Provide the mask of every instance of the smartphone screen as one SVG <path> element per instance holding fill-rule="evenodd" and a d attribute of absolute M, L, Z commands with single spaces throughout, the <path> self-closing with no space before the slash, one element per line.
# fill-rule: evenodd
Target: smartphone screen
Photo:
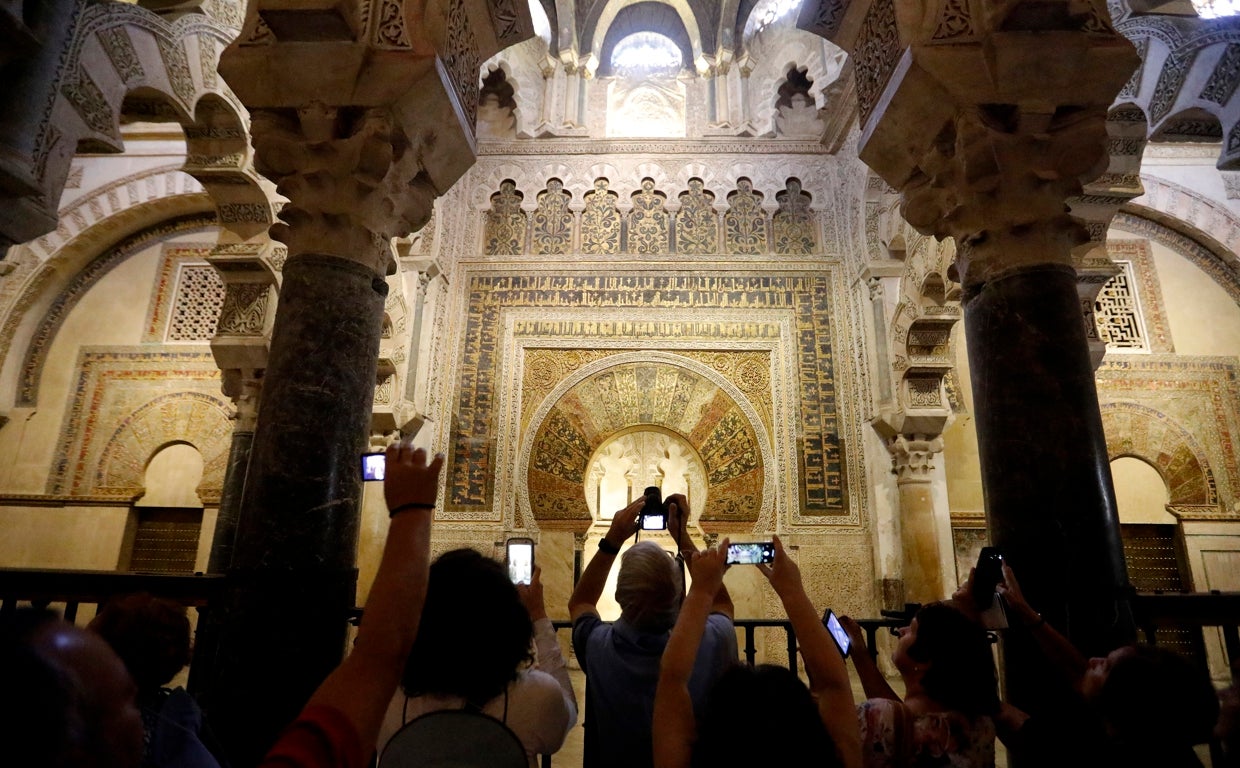
<path fill-rule="evenodd" d="M 831 609 L 827 609 L 823 622 L 844 657 L 849 655 L 851 640 L 847 632 L 843 627 L 834 613 Z"/>
<path fill-rule="evenodd" d="M 385 462 L 386 456 L 385 452 L 374 452 L 372 453 L 366 453 L 361 456 L 361 467 L 362 479 L 365 481 L 382 481 L 385 477 Z"/>
<path fill-rule="evenodd" d="M 534 543 L 532 539 L 526 538 L 514 538 L 508 540 L 506 548 L 506 559 L 509 576 L 514 584 L 530 584 L 532 579 L 534 564 Z"/>
<path fill-rule="evenodd" d="M 750 542 L 729 544 L 726 560 L 726 564 L 748 564 L 769 563 L 774 560 L 775 551 L 773 542 Z"/>
<path fill-rule="evenodd" d="M 647 486 L 644 491 L 645 502 L 640 519 L 640 529 L 645 530 L 662 530 L 667 528 L 667 521 L 666 512 L 662 502 L 661 489 L 657 486 Z"/>

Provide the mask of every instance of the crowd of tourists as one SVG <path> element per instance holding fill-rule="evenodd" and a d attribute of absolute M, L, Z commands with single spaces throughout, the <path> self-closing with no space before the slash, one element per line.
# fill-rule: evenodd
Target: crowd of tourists
<path fill-rule="evenodd" d="M 1027 713 L 1000 699 L 992 646 L 967 583 L 949 600 L 924 606 L 900 632 L 891 660 L 904 686 L 899 696 L 865 646 L 866 635 L 852 619 L 840 618 L 851 641 L 850 658 L 866 698 L 855 702 L 847 662 L 807 594 L 797 564 L 776 537 L 772 562 L 756 565 L 770 583 L 793 629 L 809 685 L 792 669 L 739 662 L 731 596 L 724 584 L 728 539 L 699 551 L 686 531 L 690 510 L 684 495 L 666 499 L 667 526 L 680 555 L 646 540 L 619 551 L 638 529 L 645 498 L 618 511 L 569 599 L 573 649 L 586 679 L 583 768 L 683 768 L 726 765 L 983 768 L 994 765 L 998 739 L 1015 765 L 1200 766 L 1194 747 L 1217 736 L 1226 751 L 1237 711 L 1233 690 L 1218 696 L 1205 671 L 1171 651 L 1145 646 L 1120 647 L 1105 658 L 1086 659 L 1027 603 L 1013 570 L 1004 565 L 999 586 L 1013 632 L 1021 632 L 1063 676 L 1054 706 Z M 404 442 L 389 447 L 383 493 L 393 520 L 353 649 L 317 690 L 265 757 L 264 768 L 466 765 L 523 768 L 558 750 L 578 719 L 577 698 L 545 607 L 539 568 L 527 584 L 515 585 L 503 565 L 468 548 L 430 557 L 431 526 L 442 460 Z M 0 764 L 39 768 L 227 767 L 227 761 L 191 696 L 167 684 L 189 659 L 189 625 L 183 609 L 143 594 L 109 604 L 84 631 L 46 611 L 23 609 L 0 619 Z M 603 622 L 597 607 L 618 558 L 615 597 L 622 614 L 615 622 Z"/>

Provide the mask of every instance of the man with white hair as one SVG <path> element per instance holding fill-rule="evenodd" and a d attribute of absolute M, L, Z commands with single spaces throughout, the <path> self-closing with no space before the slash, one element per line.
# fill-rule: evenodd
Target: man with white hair
<path fill-rule="evenodd" d="M 603 623 L 596 607 L 621 544 L 638 530 L 638 519 L 647 500 L 643 497 L 616 513 L 596 555 L 590 560 L 569 601 L 574 651 L 587 679 L 583 768 L 648 768 L 653 765 L 652 740 L 653 704 L 662 655 L 679 612 L 683 593 L 683 574 L 679 563 L 656 543 L 648 540 L 635 544 L 622 556 L 615 597 L 623 612 L 614 624 Z M 732 602 L 725 587 L 715 597 L 689 686 L 695 709 L 701 706 L 708 688 L 721 673 L 738 661 Z M 690 511 L 685 496 L 676 493 L 667 499 L 668 527 L 681 553 L 687 555 L 696 549 L 685 531 Z"/>

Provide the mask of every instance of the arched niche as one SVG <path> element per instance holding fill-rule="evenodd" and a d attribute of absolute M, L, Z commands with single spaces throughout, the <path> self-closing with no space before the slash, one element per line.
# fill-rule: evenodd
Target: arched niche
<path fill-rule="evenodd" d="M 1153 465 L 1143 459 L 1131 456 L 1121 456 L 1110 462 L 1114 484 L 1118 514 L 1121 524 L 1177 524 L 1177 519 L 1165 509 L 1169 499 L 1169 492 L 1161 474 Z"/>
<path fill-rule="evenodd" d="M 1101 411 L 1109 458 L 1113 463 L 1117 458 L 1128 456 L 1139 458 L 1157 471 L 1168 491 L 1168 503 L 1175 505 L 1214 505 L 1218 503 L 1216 485 L 1204 451 L 1189 431 L 1171 417 L 1155 409 L 1135 403 L 1120 402 L 1102 404 Z"/>
<path fill-rule="evenodd" d="M 584 493 L 591 462 L 599 448 L 617 436 L 644 429 L 662 430 L 683 440 L 701 459 L 705 481 L 704 504 L 694 504 L 693 515 L 703 527 L 748 528 L 774 501 L 774 487 L 767 468 L 774 464 L 769 437 L 754 407 L 737 388 L 707 366 L 668 352 L 631 352 L 605 358 L 584 367 L 554 388 L 534 413 L 520 455 L 518 470 L 525 482 L 518 489 L 518 503 L 543 527 L 587 528 L 595 519 Z"/>
<path fill-rule="evenodd" d="M 147 463 L 143 482 L 144 494 L 134 502 L 137 507 L 177 507 L 200 508 L 204 505 L 196 490 L 203 479 L 204 463 L 202 455 L 191 443 L 183 441 L 175 441 L 158 449 Z"/>
<path fill-rule="evenodd" d="M 600 520 L 610 519 L 614 513 L 642 495 L 644 488 L 650 486 L 660 487 L 663 499 L 673 494 L 682 494 L 688 499 L 691 512 L 707 505 L 707 485 L 705 465 L 694 446 L 681 434 L 659 426 L 643 425 L 619 431 L 599 446 L 589 460 L 585 486 L 587 504 L 593 517 Z"/>

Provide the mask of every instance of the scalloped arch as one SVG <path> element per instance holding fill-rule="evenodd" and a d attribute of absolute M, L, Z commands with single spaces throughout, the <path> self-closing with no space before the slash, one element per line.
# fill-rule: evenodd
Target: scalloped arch
<path fill-rule="evenodd" d="M 1204 451 L 1188 430 L 1172 417 L 1153 408 L 1132 402 L 1115 402 L 1100 405 L 1109 461 L 1126 456 L 1139 458 L 1153 466 L 1159 473 L 1168 487 L 1170 504 L 1213 505 L 1218 503 L 1215 480 Z"/>

